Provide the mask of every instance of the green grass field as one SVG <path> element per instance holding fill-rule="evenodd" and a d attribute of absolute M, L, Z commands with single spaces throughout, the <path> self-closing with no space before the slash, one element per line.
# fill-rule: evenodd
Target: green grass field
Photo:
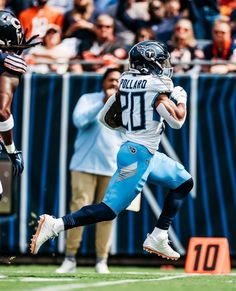
<path fill-rule="evenodd" d="M 0 266 L 0 291 L 17 290 L 52 291 L 86 290 L 88 291 L 92 290 L 113 291 L 123 290 L 136 291 L 152 291 L 156 290 L 161 291 L 172 291 L 176 290 L 183 291 L 193 291 L 197 290 L 206 291 L 216 291 L 221 290 L 223 291 L 236 290 L 236 272 L 234 271 L 228 275 L 197 275 L 184 273 L 182 269 L 177 269 L 169 271 L 164 271 L 159 268 L 117 267 L 110 267 L 111 274 L 106 275 L 102 275 L 95 273 L 93 268 L 85 267 L 78 267 L 76 274 L 66 275 L 58 275 L 54 273 L 56 266 L 20 266 Z"/>

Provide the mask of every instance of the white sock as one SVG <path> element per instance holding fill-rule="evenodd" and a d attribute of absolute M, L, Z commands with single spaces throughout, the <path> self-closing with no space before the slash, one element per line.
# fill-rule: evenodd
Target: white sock
<path fill-rule="evenodd" d="M 168 236 L 168 230 L 165 230 L 155 227 L 152 233 L 151 234 L 152 236 L 157 237 L 164 237 Z"/>
<path fill-rule="evenodd" d="M 64 231 L 64 223 L 62 219 L 63 218 L 59 218 L 55 220 L 55 224 L 54 224 L 53 228 L 56 233 L 61 233 L 59 232 Z"/>
<path fill-rule="evenodd" d="M 5 145 L 6 151 L 11 154 L 12 152 L 13 154 L 16 150 L 14 142 L 13 143 L 9 145 Z"/>

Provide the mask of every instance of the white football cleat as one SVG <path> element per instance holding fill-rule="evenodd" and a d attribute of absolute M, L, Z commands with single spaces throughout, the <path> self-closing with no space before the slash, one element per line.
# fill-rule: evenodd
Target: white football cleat
<path fill-rule="evenodd" d="M 100 263 L 96 263 L 95 268 L 96 272 L 100 274 L 109 274 L 110 272 L 106 263 L 102 262 L 98 262 Z"/>
<path fill-rule="evenodd" d="M 76 271 L 76 265 L 77 265 L 75 260 L 71 260 L 67 258 L 65 258 L 61 266 L 57 269 L 56 269 L 55 273 L 60 274 L 71 273 L 75 273 Z"/>
<path fill-rule="evenodd" d="M 148 252 L 150 253 L 154 253 L 163 258 L 175 260 L 177 260 L 180 258 L 180 254 L 173 250 L 169 244 L 169 241 L 168 236 L 164 237 L 154 237 L 153 235 L 149 234 L 148 234 L 146 239 L 143 244 L 143 249 Z"/>
<path fill-rule="evenodd" d="M 45 214 L 40 216 L 40 220 L 38 222 L 38 226 L 36 232 L 33 236 L 31 240 L 30 248 L 31 254 L 37 254 L 39 249 L 43 243 L 44 243 L 48 240 L 54 238 L 59 235 L 57 234 L 53 228 L 56 219 L 49 215 Z"/>

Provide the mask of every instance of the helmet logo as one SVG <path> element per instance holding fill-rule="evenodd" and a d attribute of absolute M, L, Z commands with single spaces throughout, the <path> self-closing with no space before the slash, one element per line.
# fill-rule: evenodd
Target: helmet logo
<path fill-rule="evenodd" d="M 22 30 L 21 25 L 19 20 L 10 13 L 8 12 L 4 12 L 6 13 L 2 13 L 2 14 L 0 17 L 1 22 L 4 23 L 4 29 L 7 30 L 8 28 L 8 32 L 9 32 L 7 36 L 2 38 L 1 36 L 1 39 L 5 44 L 10 45 L 13 43 L 18 44 L 20 43 L 22 36 Z"/>
<path fill-rule="evenodd" d="M 151 60 L 155 60 L 155 59 L 157 55 L 157 51 L 155 47 L 156 46 L 149 45 L 151 46 L 147 46 L 137 45 L 137 49 L 145 59 L 149 61 Z"/>
<path fill-rule="evenodd" d="M 11 18 L 11 20 L 10 20 L 12 25 L 18 30 L 21 30 L 21 26 L 20 21 L 16 18 Z"/>

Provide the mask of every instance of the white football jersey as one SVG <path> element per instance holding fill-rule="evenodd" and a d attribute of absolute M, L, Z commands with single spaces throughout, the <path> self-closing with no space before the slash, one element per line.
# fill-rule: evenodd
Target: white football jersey
<path fill-rule="evenodd" d="M 160 138 L 164 127 L 163 123 L 163 119 L 157 112 L 154 105 L 157 96 L 161 93 L 170 93 L 173 89 L 173 83 L 171 79 L 165 76 L 160 77 L 151 75 L 145 75 L 128 71 L 123 74 L 120 79 L 119 84 L 120 97 L 122 110 L 122 125 L 126 130 L 125 134 L 126 140 L 141 144 L 148 148 L 149 151 L 153 153 L 157 150 L 160 142 Z"/>

